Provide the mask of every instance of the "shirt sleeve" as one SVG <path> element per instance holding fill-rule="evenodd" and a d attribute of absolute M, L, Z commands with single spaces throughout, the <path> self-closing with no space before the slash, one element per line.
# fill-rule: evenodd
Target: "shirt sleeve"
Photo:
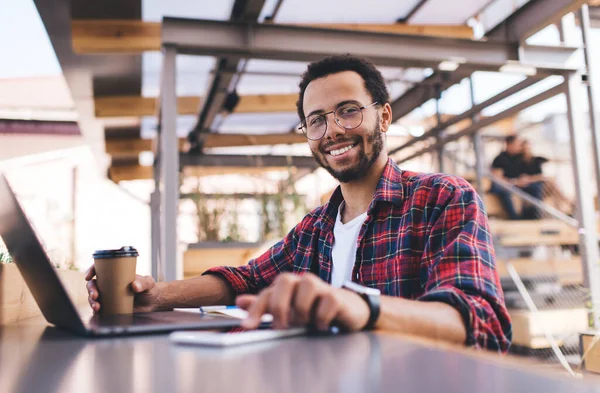
<path fill-rule="evenodd" d="M 306 218 L 290 231 L 288 235 L 260 256 L 250 261 L 247 265 L 236 267 L 221 266 L 209 269 L 203 275 L 208 274 L 220 276 L 230 285 L 236 295 L 247 293 L 254 294 L 267 287 L 271 284 L 279 273 L 288 271 L 292 271 L 292 264 L 294 252 L 296 248 L 300 231 L 306 220 Z"/>
<path fill-rule="evenodd" d="M 433 187 L 429 202 L 434 205 L 429 221 L 431 230 L 423 255 L 421 268 L 423 272 L 425 292 L 418 300 L 444 302 L 458 310 L 461 315 L 467 330 L 466 345 L 507 352 L 512 336 L 512 328 L 496 268 L 494 252 L 488 224 L 481 199 L 466 181 L 460 179 L 456 185 L 442 181 Z"/>
<path fill-rule="evenodd" d="M 499 154 L 493 161 L 491 167 L 495 169 L 503 169 L 504 171 L 505 165 L 505 161 L 504 156 L 503 154 Z"/>

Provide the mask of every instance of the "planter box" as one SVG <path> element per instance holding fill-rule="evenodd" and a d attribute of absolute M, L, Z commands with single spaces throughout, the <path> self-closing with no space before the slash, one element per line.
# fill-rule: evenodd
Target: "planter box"
<path fill-rule="evenodd" d="M 41 312 L 30 291 L 15 264 L 0 264 L 0 325 L 16 322 L 25 319 L 41 315 Z M 69 295 L 76 306 L 83 306 L 87 305 L 87 292 L 85 288 L 84 273 L 76 271 L 65 271 L 57 270 L 58 274 Z"/>
<path fill-rule="evenodd" d="M 582 356 L 585 354 L 585 357 L 583 365 L 584 369 L 596 373 L 600 373 L 600 342 L 594 342 L 595 336 L 600 334 L 600 331 L 588 331 L 580 334 L 580 352 Z"/>
<path fill-rule="evenodd" d="M 247 264 L 251 259 L 260 255 L 275 243 L 275 241 L 260 243 L 232 242 L 225 242 L 205 241 L 205 242 L 190 244 L 183 255 L 184 278 L 191 278 L 201 275 L 204 271 L 217 266 L 241 266 Z"/>
<path fill-rule="evenodd" d="M 544 327 L 547 327 L 550 333 L 555 336 L 567 336 L 571 334 L 576 334 L 587 329 L 588 323 L 588 310 L 583 308 L 543 310 L 536 313 L 523 310 L 508 310 L 512 320 L 513 330 L 513 344 L 533 349 L 550 348 L 550 344 L 545 336 Z"/>

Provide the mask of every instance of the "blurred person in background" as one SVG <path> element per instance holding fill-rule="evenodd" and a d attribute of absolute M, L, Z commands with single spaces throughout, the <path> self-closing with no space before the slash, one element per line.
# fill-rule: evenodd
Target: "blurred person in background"
<path fill-rule="evenodd" d="M 562 192 L 553 179 L 544 175 L 542 167 L 544 163 L 550 161 L 546 158 L 541 156 L 534 156 L 531 144 L 528 140 L 524 140 L 522 144 L 523 174 L 519 177 L 526 186 L 538 183 L 541 183 L 542 190 L 541 193 L 544 198 L 549 197 L 553 200 L 557 208 L 568 214 L 573 214 L 574 206 L 573 202 Z"/>
<path fill-rule="evenodd" d="M 511 135 L 505 138 L 505 149 L 493 160 L 491 168 L 492 175 L 518 187 L 524 186 L 526 182 L 519 179 L 523 173 L 522 140 L 515 135 Z M 523 217 L 517 212 L 513 201 L 511 192 L 492 182 L 490 193 L 497 195 L 506 213 L 509 220 L 517 220 Z"/>

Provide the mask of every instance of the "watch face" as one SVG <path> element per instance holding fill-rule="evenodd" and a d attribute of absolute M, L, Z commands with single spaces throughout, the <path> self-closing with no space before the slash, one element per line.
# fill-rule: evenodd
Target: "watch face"
<path fill-rule="evenodd" d="M 343 288 L 346 288 L 360 294 L 378 296 L 381 294 L 380 290 L 360 285 L 351 281 L 347 281 L 343 283 Z"/>

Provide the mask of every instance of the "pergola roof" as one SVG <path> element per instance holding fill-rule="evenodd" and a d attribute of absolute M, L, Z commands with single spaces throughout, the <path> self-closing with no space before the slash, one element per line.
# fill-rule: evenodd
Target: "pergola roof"
<path fill-rule="evenodd" d="M 99 157 L 107 151 L 120 157 L 130 155 L 128 163 L 150 144 L 141 140 L 155 137 L 157 126 L 156 99 L 159 92 L 162 65 L 160 23 L 165 16 L 226 21 L 259 22 L 316 28 L 339 28 L 357 32 L 357 38 L 362 30 L 383 31 L 402 34 L 464 38 L 488 32 L 502 41 L 503 30 L 508 25 L 522 27 L 528 22 L 537 28 L 555 22 L 558 16 L 578 7 L 583 1 L 550 0 L 541 8 L 541 0 L 502 2 L 479 0 L 454 2 L 450 8 L 445 0 L 373 0 L 366 6 L 358 0 L 327 2 L 312 0 L 226 0 L 207 3 L 182 0 L 112 0 L 93 3 L 76 0 L 34 0 L 55 50 L 79 115 L 79 126 Z M 192 129 L 210 132 L 215 147 L 281 143 L 299 143 L 299 137 L 294 133 L 298 120 L 294 105 L 298 89 L 299 76 L 306 66 L 305 62 L 233 57 L 178 55 L 176 92 L 178 97 L 177 135 L 184 139 Z M 439 93 L 464 78 L 465 73 L 439 72 L 417 66 L 385 66 L 379 67 L 387 81 L 397 118 L 403 117 Z M 228 93 L 235 90 L 241 99 L 233 112 L 224 116 L 223 105 Z M 466 23 L 477 15 L 482 22 L 483 32 L 475 33 Z M 137 148 L 114 151 L 115 146 L 137 146 Z M 218 143 L 219 134 L 232 134 Z M 537 18 L 530 16 L 535 11 Z"/>

